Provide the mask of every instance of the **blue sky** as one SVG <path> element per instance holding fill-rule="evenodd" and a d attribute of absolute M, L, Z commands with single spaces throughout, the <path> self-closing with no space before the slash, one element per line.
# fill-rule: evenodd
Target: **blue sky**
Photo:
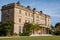
<path fill-rule="evenodd" d="M 28 5 L 32 7 L 30 8 L 36 8 L 39 12 L 41 10 L 46 14 L 50 15 L 51 17 L 51 24 L 54 25 L 58 22 L 60 22 L 60 0 L 20 0 L 21 4 L 25 6 L 29 6 Z M 19 0 L 0 0 L 0 10 L 2 6 L 10 3 L 17 2 Z M 1 10 L 0 12 L 0 22 L 1 20 Z"/>

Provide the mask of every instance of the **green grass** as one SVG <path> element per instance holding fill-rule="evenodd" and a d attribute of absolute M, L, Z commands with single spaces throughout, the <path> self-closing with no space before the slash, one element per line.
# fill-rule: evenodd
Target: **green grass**
<path fill-rule="evenodd" d="M 22 36 L 24 37 L 19 36 L 21 37 L 17 37 L 7 38 L 0 38 L 0 40 L 60 40 L 60 36 L 38 36 L 34 37 Z"/>

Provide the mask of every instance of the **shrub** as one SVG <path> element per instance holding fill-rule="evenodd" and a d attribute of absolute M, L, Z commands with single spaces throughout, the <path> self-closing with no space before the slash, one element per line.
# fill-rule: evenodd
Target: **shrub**
<path fill-rule="evenodd" d="M 16 33 L 12 34 L 15 36 L 19 36 L 20 35 Z"/>

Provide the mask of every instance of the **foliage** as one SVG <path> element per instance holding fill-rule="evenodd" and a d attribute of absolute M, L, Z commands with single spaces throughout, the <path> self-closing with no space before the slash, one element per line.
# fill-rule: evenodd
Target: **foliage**
<path fill-rule="evenodd" d="M 13 33 L 13 36 L 19 36 L 19 34 L 15 33 Z"/>
<path fill-rule="evenodd" d="M 51 25 L 51 29 L 49 29 L 49 34 L 55 35 L 54 34 L 54 26 Z"/>
<path fill-rule="evenodd" d="M 53 32 L 54 30 L 53 34 L 56 35 L 60 35 L 60 23 L 56 23 L 55 28 L 53 28 Z"/>
<path fill-rule="evenodd" d="M 26 36 L 29 36 L 32 31 L 33 27 L 33 24 L 27 23 L 25 23 L 24 26 L 24 30 L 23 34 Z"/>
<path fill-rule="evenodd" d="M 9 36 L 13 34 L 13 33 L 12 29 L 13 31 L 13 26 L 14 22 L 12 21 L 6 21 L 8 22 L 0 23 L 0 36 Z"/>
<path fill-rule="evenodd" d="M 22 33 L 18 34 L 21 36 L 29 36 L 29 33 L 24 32 Z"/>
<path fill-rule="evenodd" d="M 31 35 L 32 33 L 32 29 L 34 31 L 35 30 L 39 30 L 40 26 L 36 24 L 29 23 L 25 23 L 24 26 L 24 33 L 23 31 L 22 35 L 27 36 Z"/>
<path fill-rule="evenodd" d="M 58 27 L 60 28 L 60 23 L 56 23 L 55 28 L 59 28 Z"/>

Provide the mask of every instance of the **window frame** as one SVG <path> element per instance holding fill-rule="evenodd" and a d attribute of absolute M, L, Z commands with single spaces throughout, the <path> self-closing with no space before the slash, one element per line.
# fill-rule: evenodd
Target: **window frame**
<path fill-rule="evenodd" d="M 27 16 L 27 12 L 25 12 L 25 16 Z"/>
<path fill-rule="evenodd" d="M 21 18 L 19 18 L 19 23 L 21 23 Z"/>
<path fill-rule="evenodd" d="M 19 10 L 19 14 L 21 14 L 21 10 Z"/>

